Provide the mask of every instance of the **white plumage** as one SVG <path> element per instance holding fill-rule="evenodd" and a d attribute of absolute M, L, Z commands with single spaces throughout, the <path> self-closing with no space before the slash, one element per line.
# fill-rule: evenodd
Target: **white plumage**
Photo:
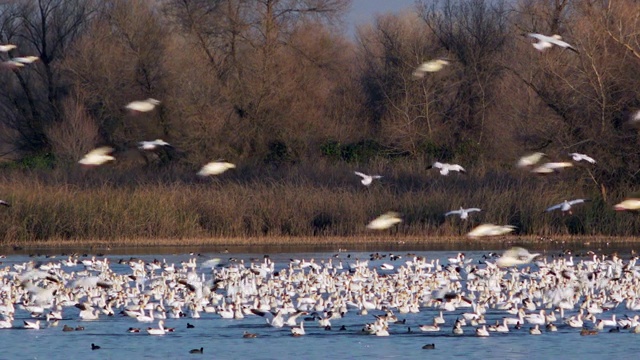
<path fill-rule="evenodd" d="M 142 141 L 138 143 L 138 148 L 142 150 L 154 150 L 160 147 L 165 146 L 171 147 L 171 146 L 168 142 L 164 141 L 161 139 L 155 139 L 157 140 L 149 141 Z"/>
<path fill-rule="evenodd" d="M 147 98 L 149 99 L 139 101 L 135 101 L 131 102 L 124 107 L 132 111 L 141 112 L 148 112 L 152 110 L 158 105 L 160 104 L 160 101 L 152 98 Z"/>
<path fill-rule="evenodd" d="M 593 158 L 585 154 L 577 153 L 569 153 L 569 157 L 570 155 L 574 161 L 578 162 L 582 161 L 586 161 L 592 164 L 594 164 L 597 162 Z"/>
<path fill-rule="evenodd" d="M 450 171 L 456 171 L 464 173 L 466 173 L 466 171 L 461 165 L 455 164 L 451 164 L 438 162 L 436 161 L 426 169 L 429 169 L 434 168 L 439 169 L 440 174 L 445 176 L 449 174 Z"/>
<path fill-rule="evenodd" d="M 218 175 L 223 173 L 229 169 L 237 167 L 233 164 L 228 162 L 220 161 L 215 161 L 207 164 L 203 166 L 197 174 L 197 175 L 202 176 Z"/>
<path fill-rule="evenodd" d="M 442 70 L 444 66 L 449 65 L 449 61 L 442 59 L 435 59 L 423 63 L 414 70 L 413 75 L 416 78 L 423 78 L 426 72 L 436 72 Z"/>
<path fill-rule="evenodd" d="M 108 155 L 114 151 L 114 149 L 110 147 L 101 147 L 93 150 L 86 154 L 79 162 L 80 164 L 90 166 L 98 166 L 103 164 L 109 161 L 114 161 L 115 157 Z"/>
<path fill-rule="evenodd" d="M 384 214 L 371 221 L 367 226 L 368 229 L 381 230 L 387 229 L 398 223 L 402 222 L 402 219 L 400 218 L 398 213 L 394 212 L 388 212 Z"/>
<path fill-rule="evenodd" d="M 545 211 L 548 212 L 559 209 L 563 212 L 567 212 L 571 213 L 571 209 L 573 205 L 579 204 L 590 201 L 589 199 L 576 199 L 569 201 L 565 200 L 564 202 L 554 205 L 546 209 Z"/>
<path fill-rule="evenodd" d="M 534 38 L 538 40 L 537 42 L 533 43 L 533 45 L 536 49 L 540 51 L 544 51 L 545 49 L 550 48 L 554 45 L 564 48 L 566 48 L 577 53 L 579 52 L 572 46 L 566 42 L 561 40 L 561 35 L 556 35 L 548 36 L 536 33 L 529 33 L 528 36 Z"/>
<path fill-rule="evenodd" d="M 355 174 L 361 177 L 362 177 L 361 183 L 366 186 L 368 186 L 372 183 L 374 179 L 379 179 L 383 177 L 379 175 L 369 175 L 356 171 L 354 171 Z"/>
<path fill-rule="evenodd" d="M 466 220 L 468 217 L 470 212 L 478 212 L 482 210 L 479 208 L 468 208 L 466 209 L 462 207 L 461 206 L 459 210 L 453 210 L 446 213 L 445 212 L 445 216 L 454 215 L 459 215 L 461 219 Z"/>

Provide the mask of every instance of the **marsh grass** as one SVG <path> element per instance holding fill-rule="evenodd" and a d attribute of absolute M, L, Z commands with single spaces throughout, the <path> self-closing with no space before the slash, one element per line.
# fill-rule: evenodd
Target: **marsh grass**
<path fill-rule="evenodd" d="M 351 168 L 319 163 L 314 169 L 302 166 L 267 175 L 253 169 L 240 167 L 237 172 L 210 179 L 198 179 L 168 172 L 153 175 L 142 171 L 123 174 L 112 169 L 98 169 L 91 173 L 63 173 L 45 174 L 13 172 L 0 179 L 0 196 L 12 203 L 13 207 L 0 209 L 0 237 L 4 244 L 37 243 L 82 243 L 88 241 L 138 245 L 188 241 L 207 245 L 220 238 L 229 244 L 265 241 L 304 243 L 348 238 L 352 242 L 372 242 L 376 239 L 401 236 L 413 239 L 455 239 L 465 235 L 472 227 L 485 222 L 516 225 L 519 236 L 635 236 L 640 221 L 635 213 L 614 213 L 611 206 L 622 197 L 619 193 L 610 195 L 613 201 L 605 201 L 588 181 L 560 176 L 537 179 L 514 171 L 497 172 L 485 170 L 467 175 L 441 176 L 434 172 L 417 171 L 414 165 L 390 167 L 387 163 L 361 170 L 384 173 L 385 178 L 368 188 L 361 185 Z M 369 231 L 364 226 L 378 215 L 391 210 L 401 212 L 404 221 L 394 228 L 380 232 Z M 542 212 L 550 205 L 576 197 L 588 197 L 594 201 L 576 207 L 573 215 Z M 481 207 L 483 212 L 471 214 L 469 221 L 443 216 L 444 212 L 461 207 Z"/>

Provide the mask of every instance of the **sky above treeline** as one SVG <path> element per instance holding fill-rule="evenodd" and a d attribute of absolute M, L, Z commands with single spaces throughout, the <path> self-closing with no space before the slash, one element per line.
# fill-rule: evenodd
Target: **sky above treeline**
<path fill-rule="evenodd" d="M 347 30 L 349 34 L 354 34 L 357 26 L 366 23 L 371 23 L 376 15 L 389 12 L 396 13 L 411 8 L 415 6 L 416 0 L 352 0 L 351 8 L 346 18 Z"/>

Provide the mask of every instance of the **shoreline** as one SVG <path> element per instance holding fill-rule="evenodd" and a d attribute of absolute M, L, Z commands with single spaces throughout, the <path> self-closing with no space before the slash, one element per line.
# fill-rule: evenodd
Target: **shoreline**
<path fill-rule="evenodd" d="M 640 244 L 640 237 L 576 236 L 566 236 L 546 237 L 532 236 L 504 236 L 489 238 L 473 239 L 463 236 L 453 237 L 449 236 L 431 237 L 403 236 L 330 237 L 259 237 L 237 238 L 191 238 L 183 239 L 175 238 L 153 239 L 148 238 L 107 240 L 99 239 L 56 240 L 38 241 L 10 242 L 0 245 L 0 252 L 9 254 L 33 251 L 50 252 L 64 250 L 103 253 L 115 253 L 123 251 L 141 253 L 176 250 L 177 249 L 191 249 L 203 252 L 238 252 L 275 252 L 326 251 L 369 251 L 377 249 L 384 250 L 473 250 L 504 249 L 515 245 L 528 247 L 532 249 L 556 249 L 573 248 L 601 250 L 603 248 L 632 248 L 636 244 Z"/>

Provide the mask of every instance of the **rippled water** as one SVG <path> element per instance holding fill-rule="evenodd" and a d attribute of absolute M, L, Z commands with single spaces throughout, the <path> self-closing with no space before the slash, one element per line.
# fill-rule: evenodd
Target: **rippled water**
<path fill-rule="evenodd" d="M 451 327 L 456 318 L 470 309 L 463 309 L 445 314 L 446 323 L 438 333 L 422 333 L 417 326 L 430 323 L 439 312 L 434 309 L 423 308 L 419 314 L 396 315 L 401 319 L 406 318 L 406 325 L 390 325 L 390 337 L 363 336 L 360 331 L 364 323 L 373 322 L 373 310 L 368 316 L 359 316 L 352 310 L 342 319 L 332 320 L 332 330 L 326 331 L 314 322 L 305 322 L 306 336 L 293 338 L 288 327 L 278 329 L 268 326 L 262 317 L 250 316 L 242 320 L 225 320 L 214 314 L 201 313 L 201 319 L 165 319 L 165 327 L 175 327 L 176 331 L 163 336 L 151 336 L 145 333 L 131 334 L 126 331 L 130 326 L 144 328 L 150 325 L 121 315 L 102 317 L 95 321 L 77 321 L 78 309 L 66 307 L 63 313 L 66 319 L 59 322 L 58 327 L 46 327 L 40 330 L 0 329 L 0 359 L 135 359 L 139 358 L 170 359 L 196 358 L 237 359 L 395 359 L 418 358 L 503 358 L 508 359 L 591 358 L 616 357 L 635 358 L 640 350 L 640 334 L 633 334 L 623 329 L 621 333 L 609 333 L 605 330 L 596 336 L 580 336 L 579 330 L 560 324 L 557 333 L 544 333 L 540 336 L 531 336 L 528 332 L 529 325 L 505 334 L 493 333 L 487 338 L 476 338 L 473 327 L 465 327 L 465 335 L 452 337 Z M 277 269 L 286 265 L 290 258 L 327 259 L 336 252 L 308 253 L 270 253 Z M 161 259 L 178 264 L 192 257 L 188 254 L 164 254 L 135 255 L 146 261 Z M 262 257 L 262 253 L 223 254 L 203 253 L 201 259 L 220 257 L 226 260 L 230 256 L 247 260 Z M 453 251 L 422 251 L 413 253 L 429 258 L 439 258 L 442 262 L 458 253 Z M 115 263 L 118 258 L 128 258 L 130 254 L 109 254 L 113 270 L 120 273 L 131 273 L 130 267 Z M 363 252 L 345 252 L 339 254 L 344 264 L 357 258 L 366 259 L 371 251 Z M 4 266 L 35 259 L 24 255 L 10 255 L 2 261 Z M 506 314 L 489 309 L 486 315 L 487 323 L 492 324 Z M 19 326 L 23 320 L 31 317 L 23 310 L 17 309 L 15 325 Z M 75 332 L 61 332 L 65 324 L 72 326 L 82 325 L 86 330 Z M 467 258 L 480 259 L 487 251 L 466 251 Z M 244 330 L 260 334 L 258 338 L 242 339 Z M 621 305 L 612 313 L 633 315 Z M 189 349 L 204 347 L 204 354 L 189 354 Z M 435 350 L 423 350 L 422 345 L 435 343 Z M 101 346 L 100 350 L 91 351 L 91 342 Z M 378 266 L 384 261 L 373 261 L 369 266 Z M 399 265 L 407 261 L 404 257 L 393 264 Z M 186 323 L 194 324 L 195 328 L 187 330 Z M 343 325 L 347 327 L 346 331 L 337 330 Z M 39 256 L 40 261 L 52 261 Z M 409 327 L 414 331 L 408 334 Z"/>

